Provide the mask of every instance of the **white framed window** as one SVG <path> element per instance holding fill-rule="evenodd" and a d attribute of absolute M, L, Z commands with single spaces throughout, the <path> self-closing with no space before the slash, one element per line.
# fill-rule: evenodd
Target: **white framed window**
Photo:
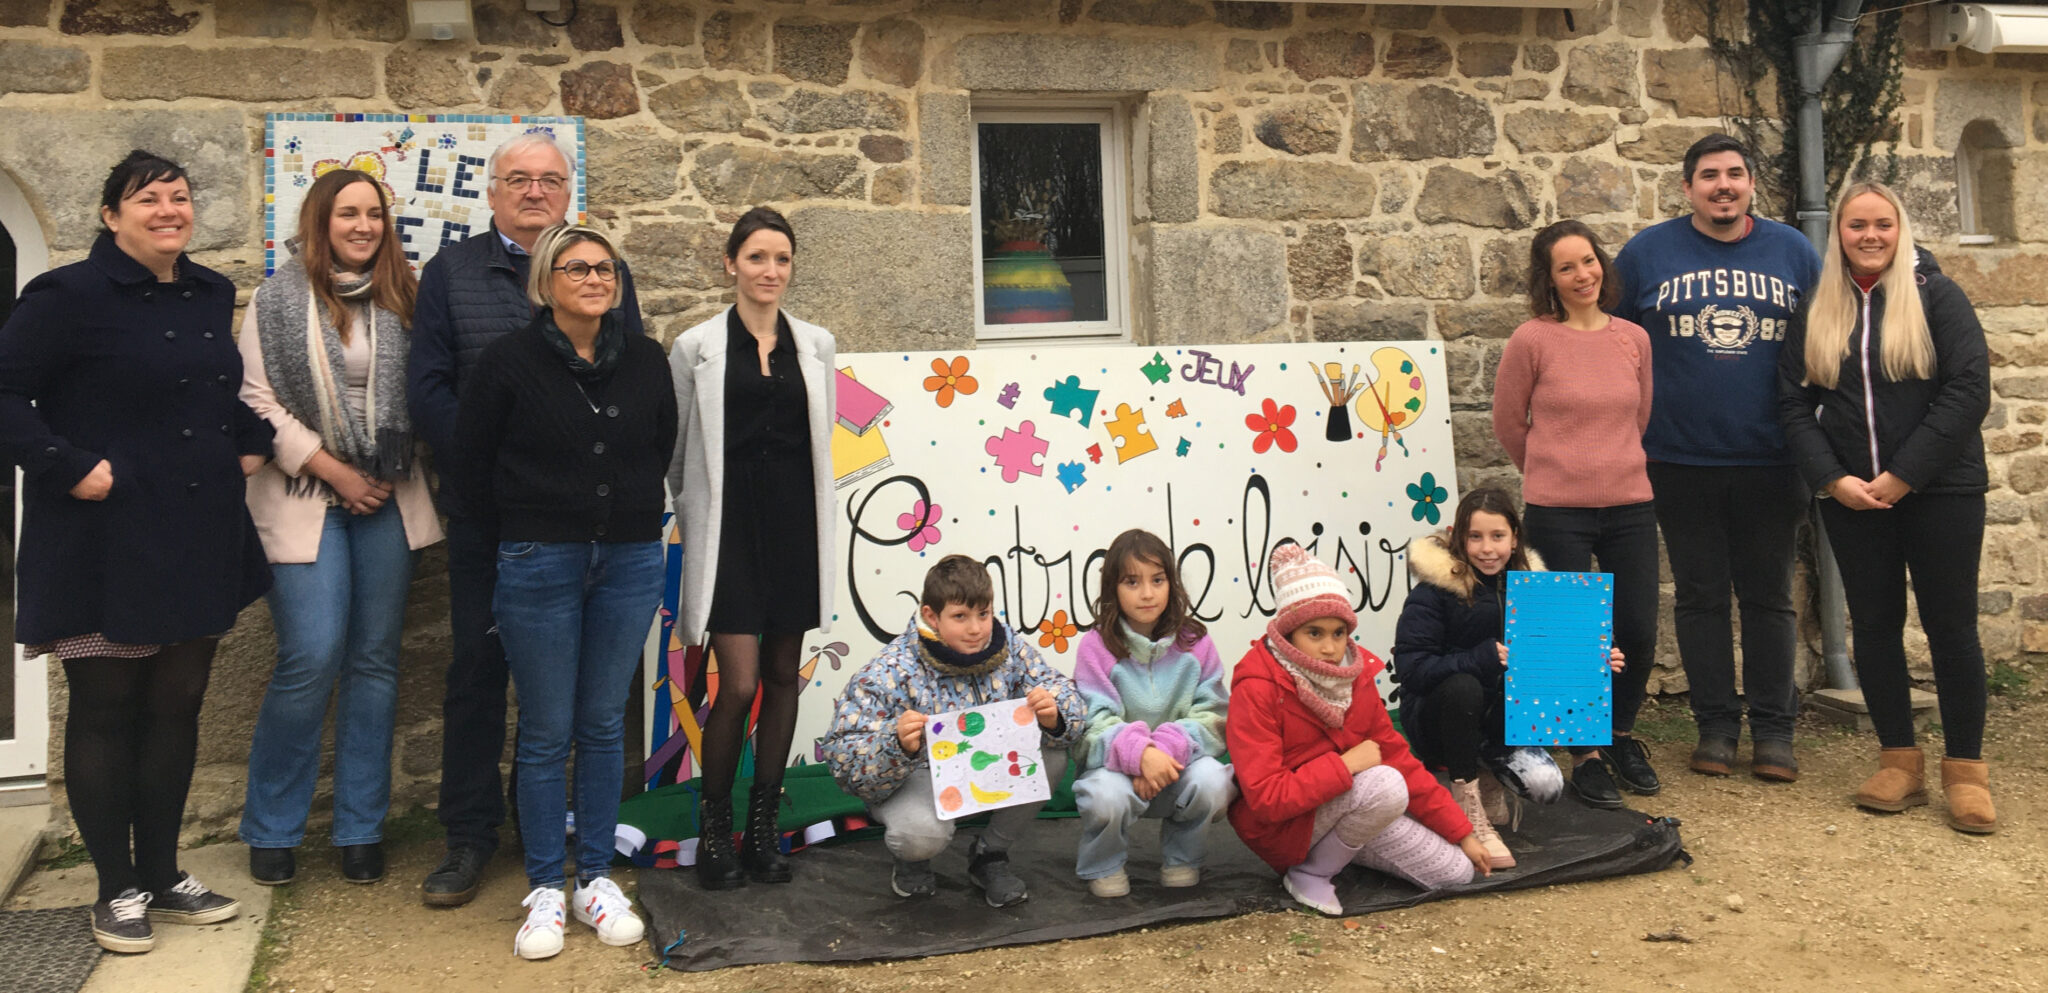
<path fill-rule="evenodd" d="M 1126 113 L 1118 103 L 1103 101 L 1056 104 L 978 103 L 971 114 L 972 199 L 976 329 L 979 342 L 1066 340 L 1118 341 L 1130 336 L 1127 136 Z"/>

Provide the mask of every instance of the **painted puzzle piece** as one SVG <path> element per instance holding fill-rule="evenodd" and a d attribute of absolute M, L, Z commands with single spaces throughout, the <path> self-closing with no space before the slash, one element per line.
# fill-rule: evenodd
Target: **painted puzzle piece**
<path fill-rule="evenodd" d="M 1178 443 L 1175 454 L 1179 457 L 1186 457 L 1189 453 L 1191 448 L 1191 444 L 1189 440 L 1185 438 L 1181 438 Z"/>
<path fill-rule="evenodd" d="M 1065 488 L 1067 492 L 1071 493 L 1080 487 L 1086 481 L 1085 466 L 1078 461 L 1062 463 L 1058 466 L 1057 475 L 1058 480 Z"/>
<path fill-rule="evenodd" d="M 1013 382 L 1005 386 L 998 397 L 998 403 L 1009 409 L 1013 409 L 1021 393 L 1020 384 Z"/>
<path fill-rule="evenodd" d="M 1155 352 L 1151 362 L 1141 367 L 1141 371 L 1146 375 L 1149 381 L 1155 384 L 1162 384 L 1168 382 L 1171 377 L 1171 367 L 1164 358 L 1162 353 Z"/>
<path fill-rule="evenodd" d="M 1086 451 L 1093 463 L 1099 464 L 1103 457 L 1102 446 L 1098 443 L 1096 444 L 1091 444 Z"/>
<path fill-rule="evenodd" d="M 1085 427 L 1091 424 L 1092 408 L 1100 391 L 1081 387 L 1078 376 L 1068 376 L 1062 381 L 1056 381 L 1054 385 L 1043 391 L 1043 395 L 1052 405 L 1051 410 L 1055 415 L 1070 418 L 1078 411 L 1080 424 Z"/>
<path fill-rule="evenodd" d="M 1159 445 L 1146 429 L 1144 411 L 1134 409 L 1128 404 L 1119 404 L 1116 410 L 1117 416 L 1104 423 L 1116 444 L 1116 452 L 1119 464 L 1156 450 Z"/>
<path fill-rule="evenodd" d="M 1181 399 L 1176 399 L 1169 404 L 1165 412 L 1169 418 L 1178 418 L 1186 416 L 1187 411 Z"/>
<path fill-rule="evenodd" d="M 985 444 L 985 451 L 995 459 L 995 464 L 1000 468 L 1005 482 L 1015 483 L 1021 474 L 1043 476 L 1043 466 L 1036 461 L 1049 450 L 1049 442 L 1036 437 L 1034 422 L 1026 420 L 1016 429 L 1005 429 L 1000 437 L 990 437 Z"/>

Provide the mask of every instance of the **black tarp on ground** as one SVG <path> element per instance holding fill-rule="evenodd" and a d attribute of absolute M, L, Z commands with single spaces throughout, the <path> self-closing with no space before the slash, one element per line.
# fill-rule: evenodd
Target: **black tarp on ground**
<path fill-rule="evenodd" d="M 966 852 L 973 829 L 965 829 L 934 863 L 940 892 L 928 899 L 900 900 L 889 889 L 891 858 L 879 838 L 809 848 L 793 857 L 795 880 L 788 885 L 749 885 L 737 891 L 710 893 L 697 889 L 691 869 L 640 872 L 638 894 L 650 917 L 650 941 L 663 950 L 685 929 L 689 938 L 670 953 L 669 966 L 690 971 L 775 962 L 824 962 L 915 958 L 984 948 L 1091 936 L 1171 921 L 1222 917 L 1294 907 L 1275 873 L 1246 849 L 1226 824 L 1215 824 L 1201 885 L 1171 891 L 1158 886 L 1158 822 L 1144 822 L 1134 831 L 1130 896 L 1114 900 L 1095 899 L 1073 872 L 1080 827 L 1076 819 L 1041 819 L 1012 853 L 1012 865 L 1031 887 L 1031 899 L 1015 908 L 990 909 L 966 878 Z M 1528 808 L 1520 832 L 1508 838 L 1519 865 L 1455 890 L 1428 895 L 1407 883 L 1353 866 L 1339 880 L 1339 893 L 1349 914 L 1364 914 L 1462 894 L 1525 888 L 1651 871 L 1668 866 L 1682 851 L 1676 824 L 1627 810 L 1599 811 L 1567 799 L 1553 806 Z"/>

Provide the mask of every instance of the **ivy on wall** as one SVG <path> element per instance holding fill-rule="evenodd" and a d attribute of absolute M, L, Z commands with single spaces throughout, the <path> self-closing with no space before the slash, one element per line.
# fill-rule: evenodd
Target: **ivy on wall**
<path fill-rule="evenodd" d="M 1798 80 L 1795 40 L 1808 32 L 1829 1 L 1823 0 L 1690 0 L 1704 13 L 1713 52 L 1741 88 L 1744 100 L 1729 120 L 1735 133 L 1757 151 L 1759 211 L 1774 211 L 1790 223 L 1795 212 L 1800 164 L 1795 128 L 1797 109 L 1803 99 Z M 1893 181 L 1896 177 L 1904 54 L 1901 11 L 1917 0 L 1879 0 L 1866 4 L 1856 28 L 1856 40 L 1839 66 L 1825 81 L 1821 93 L 1827 189 L 1835 191 L 1849 174 Z M 1733 29 L 1738 16 L 1730 6 L 1746 6 L 1739 35 Z"/>

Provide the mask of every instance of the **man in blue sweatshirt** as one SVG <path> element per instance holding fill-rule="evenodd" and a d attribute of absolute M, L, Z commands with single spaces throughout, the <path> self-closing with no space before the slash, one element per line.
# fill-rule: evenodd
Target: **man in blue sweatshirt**
<path fill-rule="evenodd" d="M 1625 293 L 1616 315 L 1645 327 L 1652 345 L 1654 388 L 1652 415 L 1643 439 L 1657 514 L 1676 586 L 1675 627 L 1700 739 L 1689 766 L 1698 774 L 1727 775 L 1735 761 L 1744 708 L 1735 690 L 1729 590 L 1740 603 L 1743 672 L 1753 746 L 1751 772 L 1761 779 L 1790 782 L 1798 777 L 1791 741 L 1799 696 L 1792 676 L 1796 638 L 1791 586 L 1795 530 L 1808 502 L 1775 416 L 1777 354 L 1795 310 L 1818 279 L 1821 259 L 1797 229 L 1749 213 L 1755 183 L 1753 157 L 1740 141 L 1718 133 L 1696 141 L 1683 159 L 1683 188 L 1693 213 L 1648 227 L 1629 241 L 1614 262 Z M 1618 761 L 1617 778 L 1633 791 L 1655 786 L 1654 773 Z"/>

